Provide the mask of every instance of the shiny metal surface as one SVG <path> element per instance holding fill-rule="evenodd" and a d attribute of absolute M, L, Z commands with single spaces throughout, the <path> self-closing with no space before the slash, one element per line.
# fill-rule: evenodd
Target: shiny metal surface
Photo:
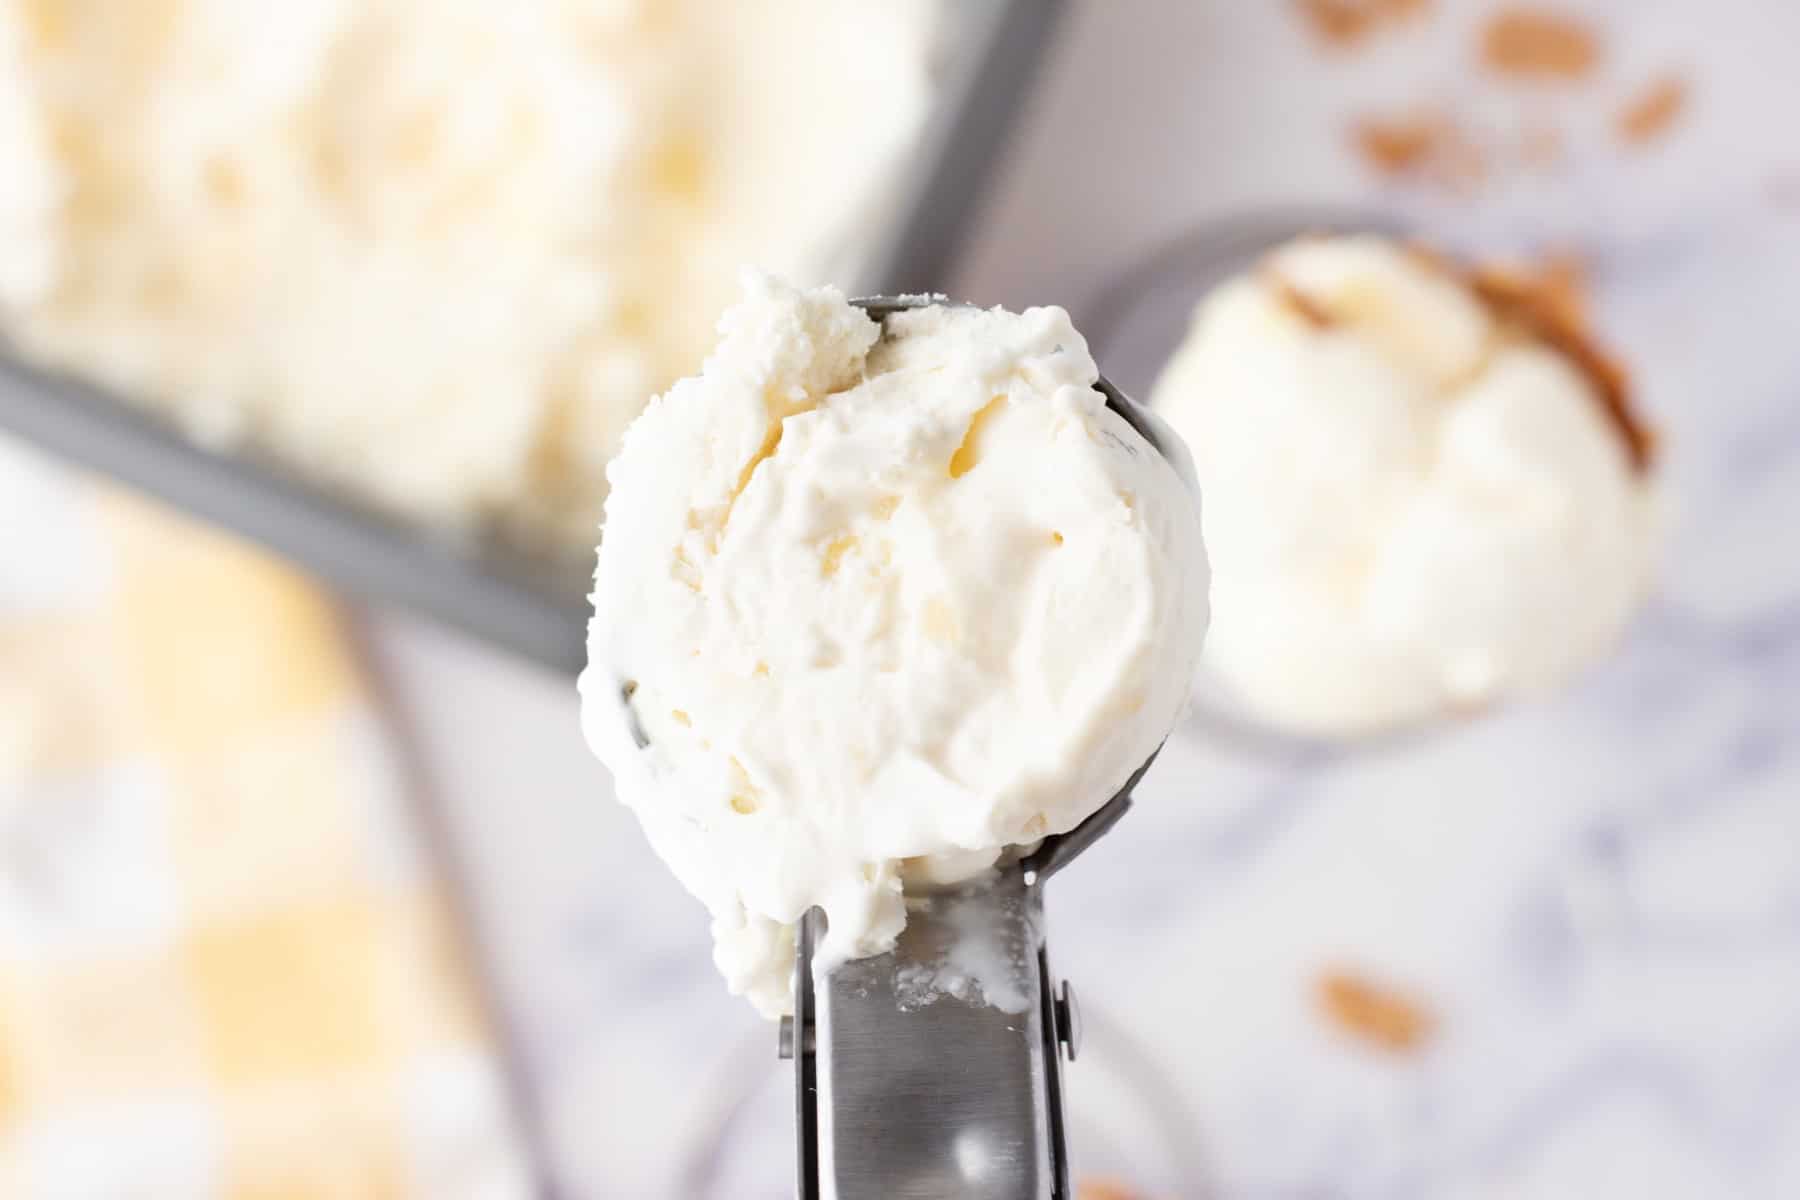
<path fill-rule="evenodd" d="M 1041 893 L 1015 867 L 982 885 L 938 894 L 913 912 L 894 952 L 844 964 L 821 979 L 815 994 L 817 1189 L 818 1200 L 1050 1200 L 1067 1195 L 1066 1166 L 1053 1139 L 1060 1139 L 1059 1065 L 1043 948 Z M 938 976 L 971 937 L 996 949 L 980 983 L 948 993 L 920 987 L 922 977 Z"/>

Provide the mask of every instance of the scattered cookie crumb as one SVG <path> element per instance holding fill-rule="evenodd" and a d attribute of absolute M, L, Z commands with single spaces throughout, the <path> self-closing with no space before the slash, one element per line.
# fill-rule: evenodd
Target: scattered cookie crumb
<path fill-rule="evenodd" d="M 1434 1030 L 1435 1020 L 1418 1001 L 1346 970 L 1332 970 L 1323 974 L 1318 981 L 1318 1000 L 1327 1018 L 1342 1031 L 1364 1042 L 1390 1052 L 1407 1052 L 1419 1048 Z"/>
<path fill-rule="evenodd" d="M 1432 157 L 1444 134 L 1442 123 L 1426 118 L 1365 118 L 1357 123 L 1354 130 L 1355 141 L 1366 162 L 1381 173 L 1395 175 L 1410 173 L 1420 167 Z"/>
<path fill-rule="evenodd" d="M 1423 14 L 1429 6 L 1429 0 L 1297 0 L 1297 7 L 1311 29 L 1321 41 L 1335 48 L 1355 46 L 1373 33 L 1385 27 L 1402 23 Z"/>
<path fill-rule="evenodd" d="M 1499 10 L 1488 20 L 1481 38 L 1481 60 L 1490 70 L 1505 77 L 1540 82 L 1563 82 L 1583 79 L 1592 73 L 1600 57 L 1599 39 L 1591 27 L 1579 19 L 1542 8 L 1516 7 Z"/>
<path fill-rule="evenodd" d="M 1366 117 L 1354 123 L 1350 131 L 1351 142 L 1366 165 L 1380 176 L 1397 179 L 1404 178 L 1434 183 L 1455 190 L 1471 190 L 1485 179 L 1486 165 L 1480 150 L 1455 122 L 1440 114 L 1417 113 L 1397 116 Z"/>
<path fill-rule="evenodd" d="M 1654 81 L 1627 104 L 1619 113 L 1615 122 L 1615 130 L 1619 138 L 1627 144 L 1641 146 L 1656 141 L 1666 134 L 1686 109 L 1689 98 L 1689 88 L 1684 79 L 1671 75 L 1666 75 Z"/>
<path fill-rule="evenodd" d="M 1144 1200 L 1142 1194 L 1134 1189 L 1115 1180 L 1100 1178 L 1092 1178 L 1079 1181 L 1076 1188 L 1076 1200 Z"/>

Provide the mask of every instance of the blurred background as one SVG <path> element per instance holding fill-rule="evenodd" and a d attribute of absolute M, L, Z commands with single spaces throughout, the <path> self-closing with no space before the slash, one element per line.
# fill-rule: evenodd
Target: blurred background
<path fill-rule="evenodd" d="M 719 986 L 702 911 L 657 862 L 581 741 L 571 674 L 361 593 L 397 590 L 361 568 L 324 579 L 64 458 L 96 462 L 182 495 L 133 417 L 345 505 L 333 520 L 378 523 L 456 557 L 498 539 L 578 581 L 618 433 L 647 396 L 695 365 L 742 261 L 865 290 L 935 289 L 982 303 L 1066 305 L 1112 379 L 1145 396 L 1198 297 L 1268 242 L 1314 227 L 1400 228 L 1462 252 L 1564 264 L 1659 438 L 1664 525 L 1653 588 L 1615 651 L 1555 692 L 1370 744 L 1237 737 L 1197 718 L 1178 729 L 1120 829 L 1051 892 L 1052 950 L 1089 1010 L 1087 1046 L 1069 1074 L 1077 1167 L 1092 1197 L 1788 1197 L 1800 1195 L 1800 362 L 1792 289 L 1800 274 L 1800 12 L 1776 0 L 1182 0 L 864 4 L 231 5 L 0 0 L 0 329 L 7 343 L 0 420 L 60 450 L 0 441 L 0 1197 L 786 1196 L 790 1100 L 772 1029 Z M 61 424 L 43 370 L 101 384 L 115 422 Z M 253 527 L 260 502 L 207 492 L 209 516 Z M 546 640 L 579 646 L 579 582 L 560 592 L 577 622 Z"/>

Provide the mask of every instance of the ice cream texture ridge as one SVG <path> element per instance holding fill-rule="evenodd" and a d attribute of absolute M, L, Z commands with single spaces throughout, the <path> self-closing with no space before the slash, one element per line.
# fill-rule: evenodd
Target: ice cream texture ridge
<path fill-rule="evenodd" d="M 833 289 L 800 290 L 763 274 L 746 273 L 743 297 L 719 322 L 720 341 L 702 371 L 659 396 L 630 428 L 611 467 L 582 694 L 584 732 L 661 857 L 712 913 L 716 961 L 731 987 L 769 1015 L 791 1011 L 795 923 L 817 905 L 829 924 L 816 960 L 824 964 L 888 950 L 905 922 L 905 888 L 968 878 L 990 868 L 1005 850 L 1069 830 L 1113 796 L 1158 747 L 1180 713 L 1206 630 L 1209 580 L 1197 499 L 1175 468 L 1104 402 L 1085 343 L 1060 308 L 1008 312 L 934 303 L 875 320 Z"/>
<path fill-rule="evenodd" d="M 1437 256 L 1374 235 L 1308 238 L 1283 247 L 1209 295 L 1152 394 L 1153 405 L 1188 441 L 1206 500 L 1205 534 L 1216 575 L 1205 663 L 1253 718 L 1287 731 L 1335 737 L 1386 731 L 1547 689 L 1610 649 L 1647 587 L 1659 526 L 1652 439 L 1628 403 L 1622 375 L 1575 327 L 1493 272 L 1468 272 Z"/>

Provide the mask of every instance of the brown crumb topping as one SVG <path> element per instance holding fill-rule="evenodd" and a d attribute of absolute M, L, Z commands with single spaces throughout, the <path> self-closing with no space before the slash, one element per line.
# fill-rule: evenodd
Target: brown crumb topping
<path fill-rule="evenodd" d="M 1410 240 L 1401 243 L 1401 248 L 1405 255 L 1426 269 L 1442 274 L 1460 277 L 1463 273 L 1461 265 L 1454 259 L 1431 244 L 1422 241 Z"/>
<path fill-rule="evenodd" d="M 1553 261 L 1546 268 L 1535 272 L 1495 267 L 1478 268 L 1466 274 L 1470 286 L 1502 323 L 1514 327 L 1521 336 L 1547 345 L 1568 359 L 1590 381 L 1607 417 L 1624 443 L 1633 469 L 1643 475 L 1654 465 L 1655 432 L 1639 418 L 1630 401 L 1629 376 L 1621 363 L 1596 345 L 1589 326 L 1580 267 L 1571 260 Z"/>
<path fill-rule="evenodd" d="M 1649 144 L 1663 137 L 1684 113 L 1689 99 L 1689 87 L 1684 79 L 1672 75 L 1667 75 L 1652 82 L 1622 109 L 1615 120 L 1615 131 L 1620 139 L 1630 145 L 1641 146 Z"/>
<path fill-rule="evenodd" d="M 1485 66 L 1498 75 L 1536 82 L 1576 81 L 1591 75 L 1600 57 L 1600 41 L 1591 26 L 1576 18 L 1544 8 L 1520 6 L 1500 9 L 1488 20 L 1481 38 L 1481 59 Z"/>
<path fill-rule="evenodd" d="M 1336 969 L 1323 973 L 1318 982 L 1318 1000 L 1326 1017 L 1343 1032 L 1383 1050 L 1397 1053 L 1416 1050 L 1433 1032 L 1436 1021 L 1419 1001 L 1347 970 Z"/>
<path fill-rule="evenodd" d="M 1506 339 L 1543 344 L 1563 356 L 1587 379 L 1608 420 L 1624 444 L 1632 469 L 1642 476 L 1655 465 L 1656 435 L 1631 404 L 1628 372 L 1618 360 L 1601 349 L 1592 337 L 1586 265 L 1574 255 L 1549 255 L 1533 267 L 1493 264 L 1467 266 L 1429 244 L 1410 240 L 1400 246 L 1407 255 L 1427 269 L 1463 282 L 1489 309 Z M 1281 303 L 1316 328 L 1329 328 L 1343 323 L 1324 306 L 1265 264 L 1261 275 Z"/>
<path fill-rule="evenodd" d="M 1515 338 L 1543 343 L 1567 358 L 1589 381 L 1607 417 L 1624 444 L 1633 469 L 1643 475 L 1655 464 L 1655 432 L 1637 413 L 1630 401 L 1629 375 L 1620 362 L 1597 347 L 1591 332 L 1585 265 L 1571 255 L 1549 256 L 1534 268 L 1494 265 L 1466 267 L 1427 244 L 1407 243 L 1406 252 L 1428 268 L 1461 279 L 1486 304 L 1493 315 Z"/>
<path fill-rule="evenodd" d="M 1375 32 L 1422 15 L 1429 8 L 1429 0 L 1296 0 L 1296 7 L 1315 35 L 1326 44 L 1335 48 L 1353 47 Z"/>
<path fill-rule="evenodd" d="M 1587 263 L 1572 253 L 1548 254 L 1530 266 L 1491 264 L 1468 273 L 1479 292 L 1485 278 L 1495 290 L 1527 292 L 1555 315 L 1556 319 L 1572 328 L 1587 330 L 1591 319 L 1591 303 Z"/>
<path fill-rule="evenodd" d="M 1323 330 L 1338 324 L 1337 318 L 1312 297 L 1305 293 L 1284 276 L 1271 268 L 1264 267 L 1263 273 L 1265 282 L 1282 305 L 1315 329 Z"/>

